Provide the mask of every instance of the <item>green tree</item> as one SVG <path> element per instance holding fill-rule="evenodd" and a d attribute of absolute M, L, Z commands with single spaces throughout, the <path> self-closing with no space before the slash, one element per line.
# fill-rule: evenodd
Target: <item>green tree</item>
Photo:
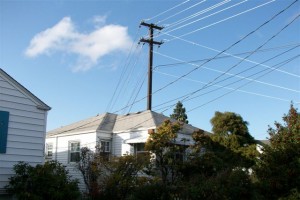
<path fill-rule="evenodd" d="M 270 146 L 266 146 L 263 153 L 258 161 L 257 166 L 254 171 L 257 179 L 259 188 L 263 196 L 268 199 L 292 199 L 295 195 L 299 197 L 300 185 L 300 130 L 300 116 L 292 104 L 288 113 L 288 114 L 283 116 L 284 125 L 275 121 L 275 128 L 269 127 L 270 142 L 271 142 Z"/>
<path fill-rule="evenodd" d="M 192 146 L 192 153 L 188 160 L 181 168 L 181 173 L 183 174 L 182 185 L 182 195 L 187 199 L 210 199 L 214 200 L 221 199 L 252 199 L 254 196 L 254 188 L 248 173 L 241 164 L 241 160 L 244 159 L 242 155 L 219 143 L 213 140 L 212 139 L 211 135 L 205 134 L 204 131 L 199 130 L 193 134 L 193 138 L 196 144 Z"/>
<path fill-rule="evenodd" d="M 14 194 L 18 199 L 27 200 L 61 200 L 76 199 L 80 197 L 80 194 L 77 180 L 72 180 L 64 166 L 56 161 L 49 161 L 42 165 L 39 164 L 34 167 L 26 163 L 21 162 L 14 166 L 15 175 L 9 179 L 9 184 L 6 188 L 8 192 Z"/>
<path fill-rule="evenodd" d="M 158 127 L 156 132 L 150 133 L 149 137 L 145 145 L 145 149 L 149 151 L 154 154 L 155 160 L 155 164 L 159 170 L 163 185 L 167 185 L 169 181 L 174 182 L 177 175 L 176 170 L 177 165 L 180 161 L 176 159 L 176 153 L 180 152 L 180 147 L 177 145 L 175 143 L 177 136 L 178 131 L 181 129 L 182 125 L 178 122 L 173 123 L 169 120 L 166 120 Z M 169 176 L 172 179 L 168 179 Z"/>
<path fill-rule="evenodd" d="M 170 115 L 170 118 L 177 120 L 180 122 L 182 122 L 188 124 L 188 120 L 187 120 L 188 118 L 186 113 L 186 109 L 183 106 L 182 102 L 178 101 L 175 108 L 174 107 L 173 114 Z"/>

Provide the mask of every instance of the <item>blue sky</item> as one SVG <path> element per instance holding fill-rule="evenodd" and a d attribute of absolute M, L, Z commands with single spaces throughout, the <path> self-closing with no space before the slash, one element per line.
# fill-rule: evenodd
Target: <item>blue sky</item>
<path fill-rule="evenodd" d="M 133 0 L 47 1 L 16 1 L 0 0 L 0 67 L 53 108 L 48 115 L 48 130 L 56 128 L 103 112 L 115 112 L 123 114 L 145 110 L 146 104 L 148 48 L 147 44 L 138 44 L 139 38 L 148 36 L 147 27 L 139 27 L 141 20 L 165 27 L 160 33 L 155 31 L 154 40 L 165 42 L 160 47 L 154 46 L 153 103 L 153 110 L 169 116 L 176 102 L 181 99 L 186 108 L 190 123 L 207 131 L 211 130 L 210 120 L 216 111 L 227 111 L 239 113 L 249 124 L 249 131 L 256 139 L 266 139 L 268 125 L 273 125 L 275 121 L 281 121 L 283 114 L 287 113 L 291 101 L 299 109 L 300 95 L 300 70 L 299 66 L 300 42 L 300 2 L 296 2 L 276 17 L 271 18 L 292 4 L 293 0 L 217 0 L 209 1 Z"/>

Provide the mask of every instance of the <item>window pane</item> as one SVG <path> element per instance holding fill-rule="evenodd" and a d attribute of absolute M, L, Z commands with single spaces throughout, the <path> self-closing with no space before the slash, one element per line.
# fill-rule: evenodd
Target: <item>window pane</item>
<path fill-rule="evenodd" d="M 70 156 L 70 162 L 79 162 L 80 160 L 80 142 L 71 142 L 70 145 L 70 153 L 69 158 Z"/>
<path fill-rule="evenodd" d="M 74 153 L 70 153 L 70 162 L 79 162 L 80 158 L 80 153 L 78 152 L 72 152 Z"/>

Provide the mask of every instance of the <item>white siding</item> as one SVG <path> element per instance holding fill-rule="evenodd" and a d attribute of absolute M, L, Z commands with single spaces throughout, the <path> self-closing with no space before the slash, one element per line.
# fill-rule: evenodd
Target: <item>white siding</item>
<path fill-rule="evenodd" d="M 3 187 L 8 184 L 8 178 L 13 175 L 12 167 L 20 161 L 27 162 L 32 165 L 41 164 L 44 160 L 44 139 L 46 124 L 46 111 L 37 109 L 36 104 L 31 99 L 21 92 L 11 84 L 2 78 L 0 76 L 0 111 L 5 111 L 9 112 L 9 117 L 8 132 L 6 153 L 0 153 L 0 194 L 3 189 Z"/>
<path fill-rule="evenodd" d="M 46 144 L 48 143 L 52 143 L 53 145 L 53 155 L 51 159 L 56 160 L 66 166 L 69 171 L 69 174 L 75 179 L 79 179 L 80 183 L 79 184 L 80 189 L 83 191 L 85 190 L 85 186 L 80 172 L 77 168 L 77 167 L 76 163 L 69 163 L 69 142 L 72 141 L 76 141 L 80 142 L 80 147 L 87 147 L 94 151 L 95 150 L 96 142 L 96 134 L 94 131 L 93 133 L 89 133 L 73 135 L 59 135 L 46 138 Z"/>
<path fill-rule="evenodd" d="M 131 139 L 142 136 L 146 136 L 148 135 L 148 131 L 146 130 L 144 131 L 129 132 L 115 133 L 113 136 L 112 152 L 114 156 L 121 156 L 125 154 L 133 154 L 133 149 L 131 145 L 125 143 L 125 140 Z"/>

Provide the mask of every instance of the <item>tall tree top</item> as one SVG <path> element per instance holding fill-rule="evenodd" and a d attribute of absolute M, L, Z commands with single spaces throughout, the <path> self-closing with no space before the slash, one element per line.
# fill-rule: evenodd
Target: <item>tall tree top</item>
<path fill-rule="evenodd" d="M 170 118 L 177 120 L 180 122 L 182 122 L 188 124 L 188 120 L 187 120 L 188 118 L 186 114 L 186 110 L 183 106 L 182 102 L 178 101 L 175 108 L 174 107 L 173 114 L 170 115 Z"/>

